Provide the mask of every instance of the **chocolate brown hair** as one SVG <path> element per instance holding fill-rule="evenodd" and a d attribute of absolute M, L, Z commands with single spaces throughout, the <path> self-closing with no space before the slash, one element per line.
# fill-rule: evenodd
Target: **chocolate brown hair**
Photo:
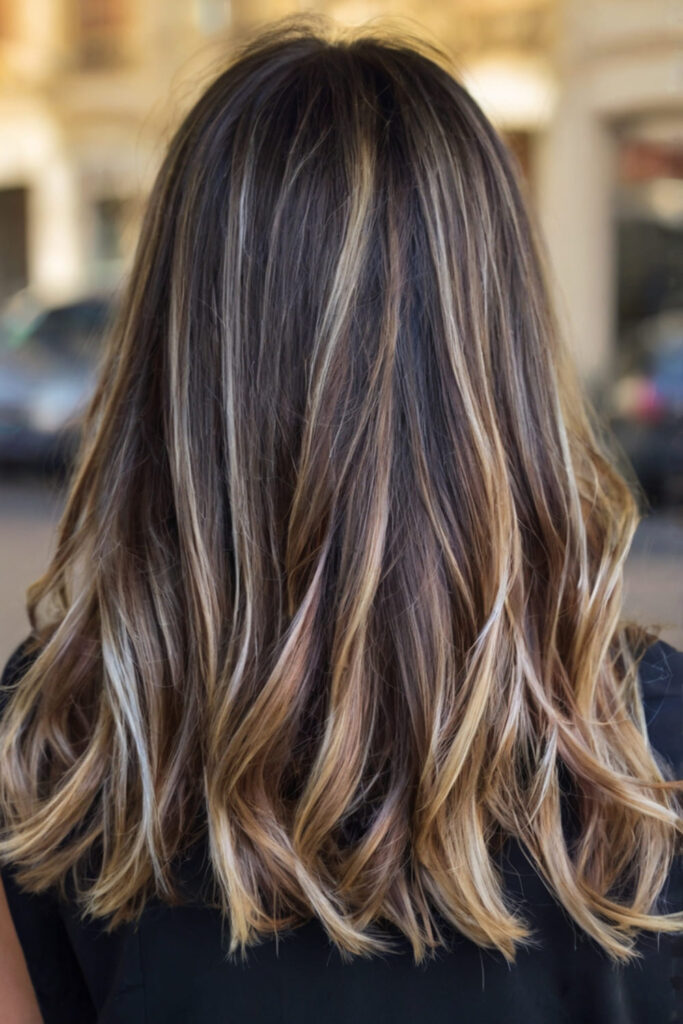
<path fill-rule="evenodd" d="M 390 948 L 377 924 L 391 921 L 409 938 L 417 962 L 443 941 L 436 913 L 476 942 L 514 958 L 516 946 L 534 939 L 502 887 L 499 856 L 507 837 L 517 838 L 574 921 L 618 960 L 632 959 L 635 931 L 681 929 L 683 914 L 661 915 L 658 903 L 682 829 L 680 791 L 649 744 L 637 674 L 643 632 L 622 620 L 622 570 L 639 514 L 631 489 L 611 464 L 551 311 L 538 246 L 513 163 L 501 139 L 438 51 L 417 40 L 365 31 L 341 35 L 311 20 L 275 26 L 241 48 L 189 112 L 173 139 L 151 195 L 129 283 L 100 368 L 49 569 L 27 592 L 37 656 L 11 695 L 0 733 L 1 856 L 34 891 L 72 879 L 84 911 L 115 923 L 138 916 L 148 898 L 178 899 L 173 863 L 203 827 L 218 904 L 230 920 L 230 952 L 314 915 L 346 954 L 369 954 Z M 577 832 L 572 842 L 562 827 L 563 771 L 571 783 Z"/>

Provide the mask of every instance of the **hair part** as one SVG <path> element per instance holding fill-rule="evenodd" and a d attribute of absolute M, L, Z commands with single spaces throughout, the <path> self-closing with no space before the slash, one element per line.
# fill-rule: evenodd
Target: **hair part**
<path fill-rule="evenodd" d="M 570 916 L 616 960 L 634 959 L 636 930 L 680 930 L 683 916 L 655 913 L 681 833 L 680 791 L 649 744 L 637 674 L 644 631 L 621 620 L 623 566 L 639 516 L 634 496 L 603 447 L 550 307 L 539 246 L 510 157 L 492 126 L 449 70 L 446 56 L 414 39 L 362 32 L 336 37 L 318 18 L 276 25 L 244 46 L 193 107 L 173 139 L 151 194 L 129 282 L 100 369 L 49 568 L 26 592 L 36 656 L 9 700 L 0 731 L 0 853 L 31 891 L 72 881 L 83 911 L 116 925 L 139 915 L 149 897 L 178 901 L 177 860 L 198 835 L 207 837 L 215 902 L 230 920 L 230 953 L 315 915 L 344 955 L 367 955 L 392 948 L 376 923 L 389 921 L 407 937 L 418 962 L 446 941 L 438 919 L 510 959 L 535 937 L 502 887 L 499 856 L 508 837 L 518 840 Z M 570 781 L 575 835 L 565 833 L 565 779 Z"/>

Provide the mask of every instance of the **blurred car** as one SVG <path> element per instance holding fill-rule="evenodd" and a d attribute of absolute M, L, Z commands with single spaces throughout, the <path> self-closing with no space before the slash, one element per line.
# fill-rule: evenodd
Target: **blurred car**
<path fill-rule="evenodd" d="M 30 297 L 23 296 L 20 302 L 11 303 L 0 318 L 0 464 L 60 470 L 69 462 L 80 435 L 80 419 L 94 388 L 101 343 L 112 309 L 112 302 L 109 296 L 92 296 L 62 305 L 42 306 Z"/>
<path fill-rule="evenodd" d="M 619 442 L 632 465 L 647 497 L 653 505 L 679 503 L 683 498 L 683 309 L 667 311 L 642 321 L 623 347 L 625 351 L 620 372 L 612 392 L 610 404 L 611 424 Z"/>

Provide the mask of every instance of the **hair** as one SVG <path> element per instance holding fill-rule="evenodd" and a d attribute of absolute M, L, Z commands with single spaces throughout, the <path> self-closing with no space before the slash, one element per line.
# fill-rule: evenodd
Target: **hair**
<path fill-rule="evenodd" d="M 136 919 L 149 899 L 181 900 L 174 866 L 192 838 L 205 836 L 215 902 L 230 925 L 230 954 L 315 916 L 345 958 L 391 950 L 382 922 L 404 933 L 418 962 L 447 942 L 440 921 L 514 962 L 517 947 L 536 939 L 504 888 L 499 854 L 515 838 L 572 919 L 617 961 L 636 959 L 635 932 L 680 930 L 683 914 L 655 914 L 682 833 L 681 790 L 649 742 L 637 673 L 647 631 L 622 619 L 623 566 L 640 513 L 632 487 L 614 467 L 551 308 L 545 262 L 511 155 L 439 50 L 417 38 L 368 30 L 343 33 L 311 18 L 279 23 L 244 43 L 192 108 L 172 140 L 151 193 L 131 273 L 102 357 L 48 571 L 26 590 L 35 658 L 10 696 L 0 732 L 1 855 L 32 892 L 72 880 L 82 912 L 116 925 Z M 563 806 L 572 797 L 576 834 L 567 834 Z"/>

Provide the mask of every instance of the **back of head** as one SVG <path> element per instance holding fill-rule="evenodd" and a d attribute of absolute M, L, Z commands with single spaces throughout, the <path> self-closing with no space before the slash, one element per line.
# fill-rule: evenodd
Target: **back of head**
<path fill-rule="evenodd" d="M 372 923 L 389 920 L 408 935 L 418 959 L 441 941 L 435 911 L 475 941 L 511 956 L 529 931 L 503 893 L 495 859 L 507 836 L 519 838 L 573 918 L 614 957 L 629 958 L 634 928 L 674 929 L 674 920 L 653 914 L 680 829 L 675 782 L 665 780 L 647 740 L 637 680 L 637 630 L 621 622 L 622 566 L 638 519 L 635 499 L 600 447 L 550 309 L 533 231 L 506 147 L 440 55 L 418 41 L 363 32 L 338 38 L 318 22 L 278 26 L 246 45 L 200 98 L 173 139 L 150 200 L 131 277 L 101 368 L 49 571 L 29 590 L 29 612 L 41 651 L 12 698 L 0 735 L 2 854 L 21 866 L 25 883 L 38 889 L 73 874 L 85 910 L 118 922 L 139 913 L 149 895 L 174 899 L 173 862 L 199 820 L 206 829 L 219 902 L 230 916 L 232 950 L 314 913 L 342 949 L 359 954 L 386 948 Z M 569 772 L 576 796 L 577 838 L 571 845 L 562 831 L 560 769 Z M 98 869 L 86 876 L 83 866 L 96 851 Z"/>

